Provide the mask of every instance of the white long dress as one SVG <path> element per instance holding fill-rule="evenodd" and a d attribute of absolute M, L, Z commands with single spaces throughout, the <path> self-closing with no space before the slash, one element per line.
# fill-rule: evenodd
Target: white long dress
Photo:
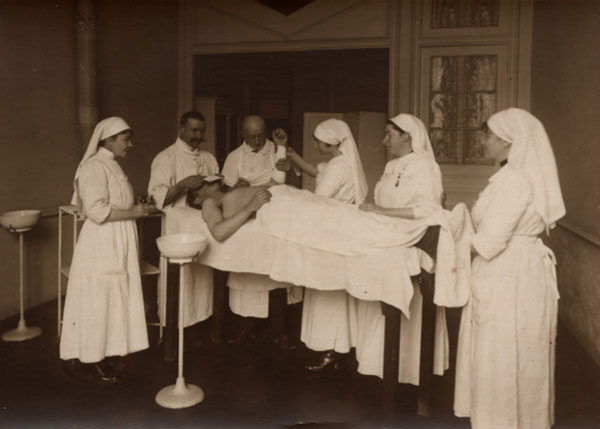
<path fill-rule="evenodd" d="M 84 163 L 81 168 L 78 183 L 79 195 L 83 205 L 83 213 L 87 218 L 83 226 L 75 248 L 69 277 L 60 343 L 60 359 L 78 359 L 83 362 L 98 362 L 106 356 L 124 355 L 148 348 L 148 340 L 139 267 L 137 230 L 135 220 L 104 222 L 112 209 L 131 209 L 134 204 L 134 195 L 130 183 L 110 151 L 100 147 L 97 153 Z"/>
<path fill-rule="evenodd" d="M 159 208 L 163 208 L 164 199 L 169 188 L 190 175 L 213 175 L 219 173 L 219 166 L 214 156 L 209 152 L 201 149 L 193 150 L 179 137 L 174 143 L 159 153 L 152 162 L 150 179 L 148 187 L 149 195 L 153 196 Z M 206 319 L 212 315 L 213 309 L 213 269 L 197 262 L 184 265 L 184 326 L 190 326 Z M 187 205 L 185 195 L 181 197 L 173 203 L 173 207 L 183 207 Z M 166 258 L 161 258 L 161 272 L 166 272 Z"/>
<path fill-rule="evenodd" d="M 549 428 L 554 421 L 554 363 L 558 300 L 553 253 L 542 242 L 538 236 L 545 228 L 545 224 L 534 209 L 532 190 L 519 171 L 506 165 L 493 176 L 471 211 L 477 232 L 472 243 L 478 254 L 472 264 L 472 298 L 462 312 L 459 339 L 454 409 L 457 416 L 470 417 L 473 428 Z"/>
<path fill-rule="evenodd" d="M 350 334 L 356 330 L 356 299 L 344 291 L 322 291 L 306 288 L 304 298 L 301 329 L 301 339 L 309 349 L 318 351 L 333 350 L 342 353 L 347 353 L 355 344 Z M 350 203 L 354 202 L 354 185 L 351 167 L 346 161 L 344 155 L 333 157 L 329 162 L 318 164 L 318 173 L 316 180 L 315 194 L 335 199 L 343 202 Z"/>
<path fill-rule="evenodd" d="M 278 282 L 265 275 L 250 273 L 241 273 L 231 272 L 228 277 L 229 295 L 229 305 L 232 312 L 244 317 L 268 318 L 269 308 L 269 291 L 280 288 L 286 288 L 288 292 L 288 303 L 300 302 L 302 295 L 302 289 L 286 282 Z M 241 177 L 247 180 L 251 186 L 265 185 L 271 180 L 276 169 L 276 145 L 268 139 L 264 146 L 257 152 L 253 152 L 245 142 L 228 155 L 223 168 L 224 182 L 229 186 L 234 186 Z"/>
<path fill-rule="evenodd" d="M 375 203 L 383 207 L 390 208 L 414 208 L 416 218 L 424 217 L 441 208 L 441 198 L 436 193 L 435 181 L 440 177 L 439 168 L 435 162 L 422 155 L 411 153 L 387 163 L 383 174 L 375 189 Z M 383 361 L 385 326 L 385 317 L 382 313 L 380 302 L 359 300 L 357 307 L 356 356 L 359 363 L 358 373 L 383 377 Z M 414 295 L 410 305 L 410 320 L 402 315 L 399 366 L 399 382 L 419 385 L 419 379 L 422 307 L 422 296 L 419 289 L 415 288 Z M 446 327 L 443 310 L 438 309 L 438 317 L 436 325 L 436 335 L 445 334 L 439 330 Z M 440 373 L 439 365 L 436 373 Z"/>

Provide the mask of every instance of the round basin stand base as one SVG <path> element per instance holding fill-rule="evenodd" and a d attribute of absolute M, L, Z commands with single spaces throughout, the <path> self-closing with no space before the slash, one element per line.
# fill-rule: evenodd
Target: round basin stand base
<path fill-rule="evenodd" d="M 177 377 L 176 384 L 165 387 L 158 392 L 155 397 L 156 403 L 163 407 L 173 409 L 179 409 L 193 406 L 203 401 L 204 397 L 204 392 L 200 387 L 190 384 L 186 385 L 183 377 Z"/>
<path fill-rule="evenodd" d="M 37 337 L 41 335 L 42 331 L 39 327 L 27 327 L 25 320 L 20 320 L 17 328 L 8 331 L 4 333 L 1 337 L 3 341 L 11 342 L 18 341 L 23 341 Z"/>

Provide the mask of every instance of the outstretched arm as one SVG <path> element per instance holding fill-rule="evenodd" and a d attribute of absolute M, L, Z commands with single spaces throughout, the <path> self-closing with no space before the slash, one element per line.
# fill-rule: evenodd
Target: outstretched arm
<path fill-rule="evenodd" d="M 211 199 L 206 199 L 202 205 L 202 215 L 211 233 L 216 240 L 220 242 L 224 241 L 232 235 L 245 223 L 252 213 L 256 211 L 271 199 L 271 195 L 266 189 L 262 189 L 254 194 L 251 200 L 234 215 L 224 220 L 222 211 L 215 200 Z"/>
<path fill-rule="evenodd" d="M 385 208 L 372 203 L 364 203 L 359 206 L 361 211 L 371 212 L 382 215 L 407 219 L 416 219 L 415 214 L 413 208 Z"/>
<path fill-rule="evenodd" d="M 304 172 L 314 177 L 318 174 L 318 170 L 316 166 L 309 162 L 305 160 L 296 152 L 292 148 L 288 146 L 287 149 L 287 156 L 289 157 L 293 164 L 300 168 Z"/>

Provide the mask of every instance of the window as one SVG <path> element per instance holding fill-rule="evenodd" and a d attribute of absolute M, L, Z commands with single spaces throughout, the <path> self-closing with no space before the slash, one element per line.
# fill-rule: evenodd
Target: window
<path fill-rule="evenodd" d="M 437 161 L 441 164 L 466 165 L 490 165 L 489 161 L 484 158 L 481 143 L 484 136 L 480 128 L 490 115 L 506 106 L 507 74 L 505 49 L 501 46 L 483 47 L 437 48 L 424 48 L 422 71 L 421 102 L 421 117 L 428 128 Z"/>

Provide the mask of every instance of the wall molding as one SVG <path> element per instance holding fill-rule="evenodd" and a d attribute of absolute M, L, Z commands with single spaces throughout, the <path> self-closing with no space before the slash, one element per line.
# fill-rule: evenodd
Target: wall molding
<path fill-rule="evenodd" d="M 591 233 L 585 231 L 576 226 L 572 223 L 568 221 L 564 220 L 559 220 L 557 224 L 571 233 L 586 241 L 595 245 L 596 246 L 600 247 L 600 238 Z"/>

